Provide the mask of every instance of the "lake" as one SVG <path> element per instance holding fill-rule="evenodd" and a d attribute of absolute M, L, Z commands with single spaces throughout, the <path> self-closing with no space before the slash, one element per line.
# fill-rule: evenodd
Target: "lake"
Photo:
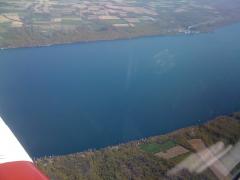
<path fill-rule="evenodd" d="M 72 153 L 93 148 L 99 148 L 145 137 L 166 133 L 176 129 L 205 122 L 213 117 L 231 113 L 240 109 L 240 23 L 219 29 L 212 33 L 193 35 L 182 35 L 163 37 L 153 37 L 125 40 L 85 43 L 36 48 L 25 48 L 4 50 L 0 51 L 0 115 L 14 132 L 29 153 L 34 157 Z"/>

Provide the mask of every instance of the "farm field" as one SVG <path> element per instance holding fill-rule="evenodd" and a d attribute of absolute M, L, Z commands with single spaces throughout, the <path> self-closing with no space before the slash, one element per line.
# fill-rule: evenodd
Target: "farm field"
<path fill-rule="evenodd" d="M 146 1 L 142 0 L 136 1 L 117 1 L 113 0 L 109 1 L 103 0 L 98 1 L 92 0 L 81 1 L 73 0 L 66 1 L 46 0 L 0 0 L 0 48 L 27 47 L 66 43 L 79 42 L 102 40 L 127 39 L 144 36 L 159 35 L 191 34 L 211 31 L 218 27 L 240 21 L 240 15 L 239 11 L 240 5 L 240 1 L 228 0 L 216 1 L 204 0 L 200 2 L 196 0 L 166 0 L 158 1 L 154 0 Z M 229 5 L 225 6 L 226 2 Z"/>

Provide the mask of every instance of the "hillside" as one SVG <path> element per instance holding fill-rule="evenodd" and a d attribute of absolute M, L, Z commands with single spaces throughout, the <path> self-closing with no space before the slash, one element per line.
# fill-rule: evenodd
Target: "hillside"
<path fill-rule="evenodd" d="M 29 47 L 78 42 L 84 42 L 100 40 L 128 39 L 145 36 L 164 35 L 187 34 L 212 31 L 218 27 L 240 21 L 239 9 L 240 5 L 239 1 L 229 0 L 204 0 L 200 1 L 194 0 L 180 0 L 182 1 L 168 0 L 157 1 L 153 0 L 147 1 L 142 0 L 136 1 L 116 1 L 112 0 L 108 1 L 104 0 L 96 1 L 82 1 L 70 0 L 66 1 L 46 0 L 38 0 L 34 1 L 30 0 L 0 0 L 0 48 Z"/>
<path fill-rule="evenodd" d="M 227 147 L 227 145 L 235 145 L 238 141 L 240 137 L 240 113 L 235 113 L 228 116 L 222 116 L 210 121 L 207 124 L 181 129 L 169 134 L 152 137 L 112 147 L 108 147 L 100 150 L 83 152 L 79 153 L 62 156 L 48 157 L 37 159 L 35 162 L 40 169 L 52 179 L 92 179 L 96 180 L 105 179 L 103 180 L 117 179 L 121 180 L 128 179 L 218 179 L 215 177 L 222 174 L 214 171 L 214 164 L 208 168 L 199 174 L 190 172 L 186 170 L 181 170 L 174 174 L 168 174 L 169 170 L 186 158 L 197 151 L 202 150 L 201 147 L 206 146 L 208 147 L 213 145 L 216 147 Z M 215 162 L 215 166 L 219 162 L 221 165 L 221 159 Z M 236 168 L 231 172 L 232 174 L 238 169 Z M 213 154 L 217 152 L 215 152 L 210 149 Z M 222 143 L 215 144 L 220 141 Z M 230 150 L 225 154 L 229 154 Z M 226 156 L 222 157 L 226 159 Z M 229 175 L 226 179 L 230 177 Z"/>

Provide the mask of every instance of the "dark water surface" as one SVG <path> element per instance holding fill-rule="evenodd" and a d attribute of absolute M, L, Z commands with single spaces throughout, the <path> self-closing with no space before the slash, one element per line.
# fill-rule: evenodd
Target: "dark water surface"
<path fill-rule="evenodd" d="M 65 154 L 85 150 L 89 148 L 98 148 L 143 137 L 165 133 L 186 126 L 201 123 L 215 116 L 229 113 L 240 109 L 240 23 L 220 29 L 213 33 L 189 36 L 156 37 L 114 41 L 67 45 L 37 48 L 15 49 L 0 51 L 0 114 L 17 136 L 32 156 L 39 156 L 55 154 Z"/>

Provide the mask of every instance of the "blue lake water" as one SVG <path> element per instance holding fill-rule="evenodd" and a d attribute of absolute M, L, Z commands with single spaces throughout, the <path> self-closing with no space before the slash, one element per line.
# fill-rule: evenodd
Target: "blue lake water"
<path fill-rule="evenodd" d="M 213 33 L 188 36 L 155 37 L 126 40 L 86 43 L 37 48 L 28 48 L 4 50 L 0 51 L 0 114 L 16 135 L 31 155 L 36 157 L 46 155 L 71 153 L 92 148 L 98 148 L 144 137 L 165 133 L 185 126 L 198 124 L 218 115 L 227 114 L 240 109 L 240 23 L 219 29 Z"/>

